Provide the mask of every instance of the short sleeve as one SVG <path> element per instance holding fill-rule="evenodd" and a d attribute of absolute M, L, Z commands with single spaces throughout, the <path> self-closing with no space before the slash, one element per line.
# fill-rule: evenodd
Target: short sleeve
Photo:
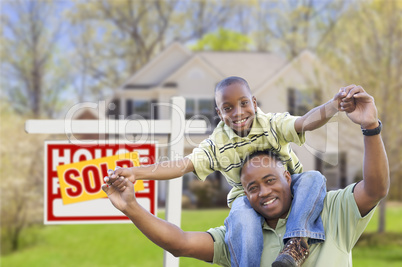
<path fill-rule="evenodd" d="M 192 162 L 194 166 L 194 171 L 199 179 L 204 181 L 208 175 L 215 171 L 217 167 L 216 153 L 215 148 L 215 144 L 209 139 L 205 139 L 207 140 L 202 141 L 198 147 L 193 149 L 193 152 L 188 157 Z"/>
<path fill-rule="evenodd" d="M 328 225 L 332 224 L 333 227 L 328 227 L 327 231 L 327 235 L 331 235 L 332 239 L 336 240 L 340 248 L 344 248 L 346 252 L 350 252 L 365 229 L 373 215 L 375 210 L 375 206 L 366 216 L 362 217 L 359 210 L 354 197 L 353 190 L 355 183 L 342 190 L 332 191 L 328 192 L 324 203 L 324 207 L 327 211 L 328 217 L 322 218 Z"/>
<path fill-rule="evenodd" d="M 226 229 L 224 226 L 221 226 L 216 228 L 212 228 L 207 231 L 213 238 L 214 242 L 214 249 L 213 264 L 216 264 L 222 266 L 229 267 L 231 266 L 230 259 L 230 254 L 227 246 L 224 240 L 225 239 Z"/>
<path fill-rule="evenodd" d="M 292 142 L 300 146 L 304 144 L 305 140 L 305 134 L 303 133 L 297 133 L 294 126 L 295 122 L 299 117 L 297 116 L 292 116 L 287 112 L 283 113 L 278 113 L 274 114 L 270 121 L 272 129 L 275 131 L 277 136 L 282 139 L 287 143 Z"/>

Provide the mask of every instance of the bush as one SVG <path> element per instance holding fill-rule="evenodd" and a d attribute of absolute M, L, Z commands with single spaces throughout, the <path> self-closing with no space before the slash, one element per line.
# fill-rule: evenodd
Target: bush
<path fill-rule="evenodd" d="M 218 206 L 222 195 L 226 200 L 226 194 L 222 193 L 219 187 L 218 180 L 208 180 L 202 181 L 196 180 L 192 180 L 189 184 L 189 188 L 192 193 L 196 196 L 197 208 L 209 208 Z"/>
<path fill-rule="evenodd" d="M 0 184 L 1 196 L 1 254 L 5 254 L 17 250 L 20 246 L 22 233 L 25 228 L 33 225 L 42 223 L 43 213 L 43 141 L 48 137 L 41 135 L 27 135 L 24 131 L 24 118 L 16 115 L 2 106 L 0 119 L 3 127 L 0 127 L 0 160 L 2 164 L 1 180 Z"/>
<path fill-rule="evenodd" d="M 369 247 L 378 246 L 387 246 L 385 245 L 391 246 L 395 245 L 396 246 L 402 247 L 402 233 L 380 233 L 374 232 L 376 233 L 363 233 L 361 237 L 359 239 L 356 245 L 357 246 L 371 246 Z"/>

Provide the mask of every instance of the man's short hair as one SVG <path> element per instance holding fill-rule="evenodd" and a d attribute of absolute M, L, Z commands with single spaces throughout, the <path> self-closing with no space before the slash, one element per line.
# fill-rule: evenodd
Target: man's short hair
<path fill-rule="evenodd" d="M 232 84 L 239 83 L 239 84 L 243 84 L 251 92 L 250 88 L 246 80 L 240 77 L 234 76 L 230 76 L 232 77 L 228 77 L 219 82 L 215 88 L 215 94 L 222 89 Z"/>
<path fill-rule="evenodd" d="M 244 167 L 244 166 L 254 158 L 261 156 L 267 156 L 271 158 L 277 164 L 285 165 L 283 164 L 285 163 L 278 154 L 271 150 L 258 150 L 260 151 L 256 151 L 246 156 L 243 161 L 240 169 L 240 173 L 241 175 Z"/>

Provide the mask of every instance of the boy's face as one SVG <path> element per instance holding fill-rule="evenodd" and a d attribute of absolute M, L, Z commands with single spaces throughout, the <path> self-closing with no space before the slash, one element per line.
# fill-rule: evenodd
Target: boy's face
<path fill-rule="evenodd" d="M 216 110 L 221 120 L 227 125 L 238 135 L 243 137 L 248 135 L 252 125 L 255 115 L 257 108 L 257 104 L 256 99 L 251 93 L 247 87 L 241 83 L 234 83 L 217 91 L 215 97 L 217 106 Z"/>

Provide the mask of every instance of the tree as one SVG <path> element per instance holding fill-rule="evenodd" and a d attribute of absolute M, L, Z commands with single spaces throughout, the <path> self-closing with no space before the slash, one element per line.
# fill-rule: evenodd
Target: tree
<path fill-rule="evenodd" d="M 192 50 L 202 50 L 223 51 L 245 51 L 249 49 L 251 43 L 251 39 L 247 36 L 237 32 L 221 28 L 217 32 L 205 34 L 196 44 L 192 46 Z"/>
<path fill-rule="evenodd" d="M 2 168 L 0 188 L 1 192 L 1 216 L 0 220 L 1 230 L 1 252 L 2 254 L 17 250 L 20 246 L 21 237 L 25 228 L 34 225 L 42 224 L 43 212 L 43 152 L 42 145 L 47 136 L 39 135 L 28 135 L 23 131 L 25 118 L 15 113 L 8 103 L 3 100 L 0 103 L 0 119 L 1 123 L 0 132 L 0 160 Z"/>
<path fill-rule="evenodd" d="M 289 0 L 285 1 L 264 1 L 260 3 L 259 10 L 255 13 L 258 21 L 257 29 L 255 33 L 256 47 L 258 51 L 275 51 L 283 54 L 288 57 L 293 58 L 300 54 L 301 51 L 308 49 L 315 51 L 317 46 L 321 41 L 332 29 L 336 24 L 338 19 L 343 13 L 345 6 L 349 5 L 347 1 L 333 1 L 311 0 L 296 1 Z"/>
<path fill-rule="evenodd" d="M 390 164 L 391 187 L 389 197 L 401 199 L 402 195 L 402 152 L 400 148 L 402 144 L 402 126 L 400 118 L 402 111 L 401 101 L 402 71 L 402 45 L 400 41 L 402 37 L 402 1 L 364 1 L 350 7 L 328 36 L 320 45 L 320 56 L 331 66 L 332 70 L 345 80 L 346 84 L 357 83 L 363 86 L 375 99 L 380 118 L 383 124 L 384 130 L 381 134 L 386 148 Z M 385 228 L 385 201 L 381 202 L 380 209 L 379 232 L 383 232 Z"/>
<path fill-rule="evenodd" d="M 93 1 L 89 2 L 77 1 L 67 16 L 73 26 L 71 34 L 73 42 L 77 51 L 81 69 L 83 68 L 90 78 L 89 84 L 92 88 L 92 92 L 101 97 L 109 88 L 117 88 L 126 79 L 140 67 L 146 63 L 163 44 L 164 37 L 168 28 L 173 9 L 176 4 L 164 1 Z"/>
<path fill-rule="evenodd" d="M 57 56 L 57 41 L 61 34 L 62 20 L 54 20 L 54 13 L 57 12 L 57 7 L 53 2 L 43 1 L 10 1 L 2 5 L 2 34 L 1 38 L 2 44 L 1 56 L 2 71 L 1 75 L 3 80 L 7 98 L 15 110 L 21 114 L 29 114 L 37 118 L 43 116 L 51 117 L 61 110 L 62 106 L 60 104 L 62 90 L 66 88 L 68 84 L 68 73 L 63 66 L 63 60 Z"/>
<path fill-rule="evenodd" d="M 67 15 L 73 26 L 71 33 L 72 39 L 77 51 L 77 56 L 75 60 L 78 64 L 80 73 L 86 75 L 76 87 L 79 93 L 86 92 L 101 98 L 117 89 L 127 79 L 167 46 L 174 41 L 185 42 L 200 38 L 206 33 L 215 29 L 229 19 L 232 5 L 231 1 L 161 1 L 121 1 L 104 0 L 100 1 L 75 1 L 75 4 Z"/>

